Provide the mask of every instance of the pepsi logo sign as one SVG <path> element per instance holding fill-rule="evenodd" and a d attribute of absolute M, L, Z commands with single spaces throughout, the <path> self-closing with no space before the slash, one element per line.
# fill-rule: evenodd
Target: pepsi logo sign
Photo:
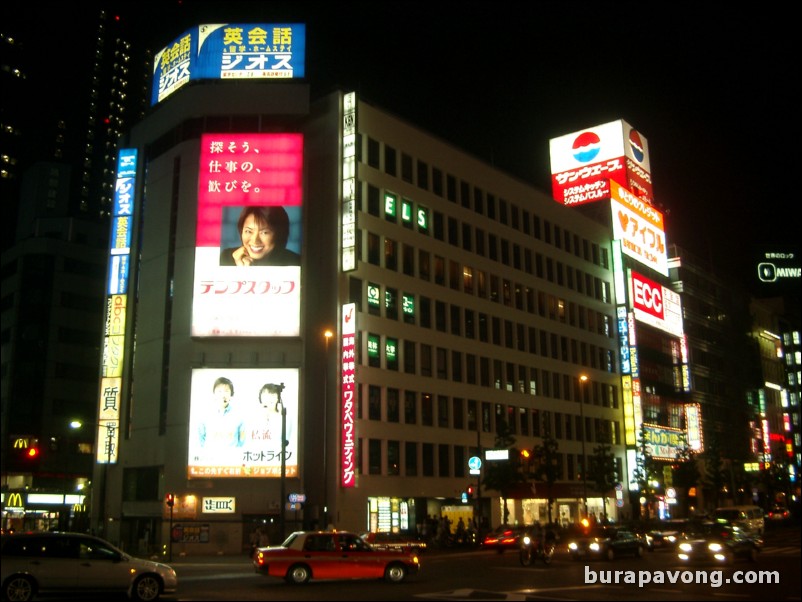
<path fill-rule="evenodd" d="M 631 129 L 629 136 L 629 142 L 631 151 L 633 156 L 637 162 L 642 163 L 644 159 L 645 155 L 644 146 L 639 134 L 635 129 Z"/>
<path fill-rule="evenodd" d="M 574 141 L 572 148 L 574 158 L 579 162 L 586 163 L 593 161 L 598 155 L 601 149 L 601 141 L 598 135 L 593 132 L 582 132 Z"/>

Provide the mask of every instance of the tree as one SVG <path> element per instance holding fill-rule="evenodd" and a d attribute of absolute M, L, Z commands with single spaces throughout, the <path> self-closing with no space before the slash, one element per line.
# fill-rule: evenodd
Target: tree
<path fill-rule="evenodd" d="M 711 439 L 708 443 L 706 451 L 703 453 L 704 463 L 704 477 L 702 483 L 712 494 L 712 508 L 720 507 L 721 493 L 727 485 L 727 474 L 725 470 L 720 447 L 717 439 Z"/>
<path fill-rule="evenodd" d="M 499 418 L 497 422 L 496 438 L 494 444 L 497 449 L 508 449 L 509 455 L 507 460 L 494 461 L 488 462 L 483 481 L 484 488 L 498 491 L 502 498 L 503 506 L 503 523 L 507 525 L 509 512 L 507 505 L 507 497 L 513 487 L 525 479 L 519 469 L 520 452 L 514 446 L 516 441 L 505 419 Z"/>
<path fill-rule="evenodd" d="M 605 523 L 608 517 L 607 510 L 608 493 L 613 489 L 620 480 L 615 459 L 610 442 L 610 435 L 605 422 L 605 425 L 599 434 L 601 441 L 599 445 L 594 448 L 590 461 L 595 486 L 596 490 L 602 493 L 603 499 L 603 516 Z"/>
<path fill-rule="evenodd" d="M 533 454 L 537 468 L 535 469 L 534 474 L 536 480 L 546 483 L 546 488 L 548 520 L 549 524 L 553 524 L 553 505 L 555 500 L 553 492 L 553 486 L 559 476 L 559 464 L 558 443 L 556 439 L 552 436 L 550 414 L 544 411 L 542 421 L 542 444 L 534 447 Z"/>
<path fill-rule="evenodd" d="M 674 488 L 679 488 L 683 493 L 683 507 L 685 516 L 689 515 L 689 507 L 690 501 L 688 497 L 689 490 L 698 484 L 700 477 L 700 473 L 696 455 L 690 449 L 685 442 L 676 455 L 675 461 L 672 465 L 672 476 Z"/>

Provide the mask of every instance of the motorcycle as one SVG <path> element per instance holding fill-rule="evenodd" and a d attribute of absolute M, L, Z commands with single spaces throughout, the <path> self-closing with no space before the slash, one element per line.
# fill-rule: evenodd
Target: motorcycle
<path fill-rule="evenodd" d="M 548 532 L 544 535 L 538 536 L 528 533 L 524 534 L 521 540 L 521 546 L 519 555 L 520 563 L 524 566 L 531 566 L 535 561 L 539 559 L 546 565 L 550 565 L 552 561 L 556 547 L 556 538 L 553 533 Z"/>

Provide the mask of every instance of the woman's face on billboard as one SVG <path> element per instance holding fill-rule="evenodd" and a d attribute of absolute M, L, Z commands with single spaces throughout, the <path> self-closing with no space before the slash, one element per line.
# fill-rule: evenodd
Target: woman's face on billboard
<path fill-rule="evenodd" d="M 273 250 L 275 245 L 273 232 L 265 222 L 261 222 L 253 215 L 248 215 L 243 224 L 243 228 L 241 234 L 242 243 L 249 256 L 254 259 L 260 259 Z"/>

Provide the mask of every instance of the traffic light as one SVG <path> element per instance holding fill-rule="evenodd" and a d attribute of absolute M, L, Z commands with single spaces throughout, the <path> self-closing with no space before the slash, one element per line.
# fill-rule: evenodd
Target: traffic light
<path fill-rule="evenodd" d="M 173 507 L 175 502 L 175 498 L 174 494 L 170 493 L 166 494 L 166 502 L 167 506 L 171 508 Z"/>
<path fill-rule="evenodd" d="M 469 499 L 471 499 L 474 497 L 474 493 L 475 489 L 474 485 L 469 485 L 466 489 L 466 494 Z"/>
<path fill-rule="evenodd" d="M 38 447 L 31 447 L 27 449 L 25 454 L 27 458 L 33 460 L 38 458 L 40 453 Z"/>

